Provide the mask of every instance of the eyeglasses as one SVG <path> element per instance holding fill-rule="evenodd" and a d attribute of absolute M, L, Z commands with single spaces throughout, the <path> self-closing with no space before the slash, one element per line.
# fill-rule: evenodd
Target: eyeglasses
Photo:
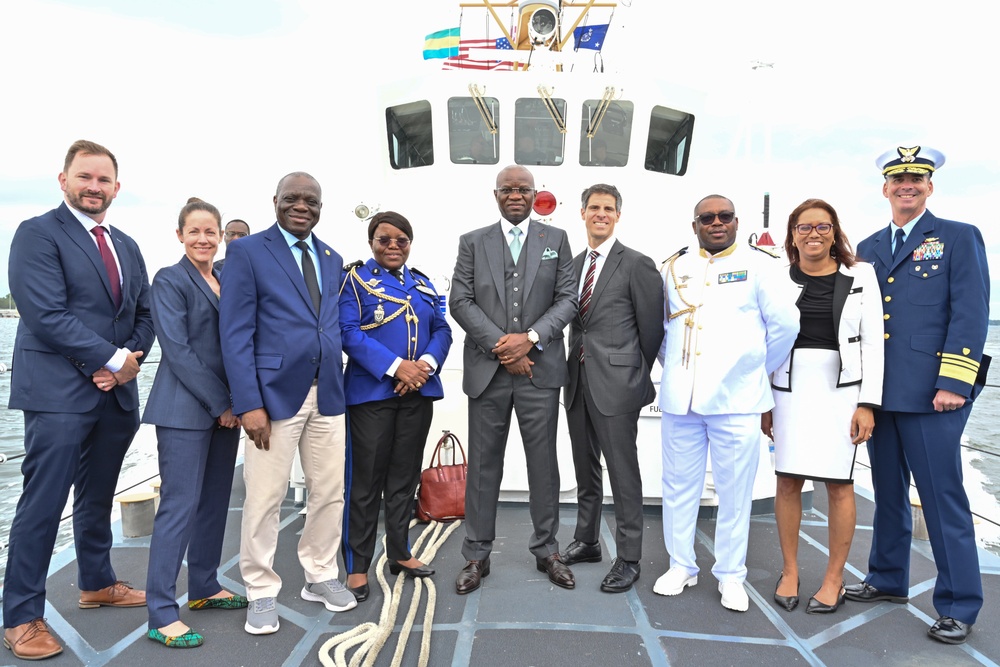
<path fill-rule="evenodd" d="M 826 235 L 833 229 L 833 225 L 829 223 L 822 223 L 817 225 L 803 224 L 799 224 L 795 226 L 796 232 L 801 235 L 810 235 L 814 229 L 819 235 Z"/>
<path fill-rule="evenodd" d="M 497 193 L 504 196 L 509 196 L 516 193 L 526 197 L 531 195 L 535 192 L 535 188 L 527 188 L 523 187 L 519 188 L 501 187 L 496 190 Z"/>
<path fill-rule="evenodd" d="M 394 241 L 399 249 L 405 249 L 410 243 L 410 239 L 403 237 L 394 238 L 386 236 L 383 236 L 372 239 L 376 242 L 383 248 L 388 248 Z"/>
<path fill-rule="evenodd" d="M 735 218 L 735 212 L 725 211 L 718 213 L 707 213 L 696 216 L 695 221 L 699 222 L 702 225 L 708 225 L 712 223 L 717 216 L 721 224 L 729 224 L 733 222 Z"/>
<path fill-rule="evenodd" d="M 248 236 L 248 234 L 243 232 L 230 231 L 226 231 L 224 234 L 225 238 L 229 239 L 242 238 Z"/>

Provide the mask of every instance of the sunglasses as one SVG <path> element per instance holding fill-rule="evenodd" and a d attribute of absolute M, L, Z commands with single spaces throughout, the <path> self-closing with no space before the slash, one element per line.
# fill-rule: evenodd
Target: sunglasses
<path fill-rule="evenodd" d="M 399 249 L 405 249 L 410 243 L 410 239 L 403 237 L 396 238 L 385 236 L 381 236 L 373 239 L 373 241 L 378 243 L 383 248 L 388 248 L 394 241 Z"/>
<path fill-rule="evenodd" d="M 722 224 L 729 224 L 733 222 L 736 216 L 734 212 L 724 211 L 726 212 L 714 213 L 707 213 L 696 216 L 695 221 L 700 223 L 702 225 L 709 225 L 715 220 L 716 216 Z"/>

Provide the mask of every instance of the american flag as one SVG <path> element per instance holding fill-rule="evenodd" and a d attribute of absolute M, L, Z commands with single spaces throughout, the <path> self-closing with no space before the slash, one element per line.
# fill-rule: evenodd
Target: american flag
<path fill-rule="evenodd" d="M 489 49 L 512 50 L 510 42 L 504 37 L 493 39 L 462 39 L 459 44 L 459 55 L 444 60 L 442 69 L 468 69 L 485 70 L 508 71 L 513 69 L 513 61 L 487 60 L 479 60 L 471 59 L 469 55 L 470 49 Z"/>

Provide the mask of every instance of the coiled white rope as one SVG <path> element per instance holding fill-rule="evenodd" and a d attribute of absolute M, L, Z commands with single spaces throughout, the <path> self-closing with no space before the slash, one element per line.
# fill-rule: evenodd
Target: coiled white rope
<path fill-rule="evenodd" d="M 385 538 L 383 537 L 383 552 L 376 565 L 376 577 L 384 596 L 384 600 L 378 623 L 367 622 L 329 639 L 319 649 L 318 656 L 323 667 L 359 667 L 363 662 L 364 667 L 371 667 L 384 647 L 395 626 L 404 585 L 404 576 L 399 576 L 391 593 L 384 573 L 388 561 L 385 551 Z M 446 529 L 444 524 L 433 522 L 422 531 L 411 550 L 421 562 L 428 564 L 432 561 L 439 549 L 462 522 L 454 521 Z M 399 667 L 419 607 L 422 590 L 425 584 L 424 578 L 415 578 L 414 593 L 397 641 L 392 661 L 392 667 Z M 429 663 L 431 631 L 436 603 L 436 588 L 431 578 L 426 578 L 427 598 L 423 623 L 423 633 L 418 664 L 423 667 Z M 347 651 L 360 644 L 361 646 L 347 663 Z M 428 546 L 418 555 L 418 551 L 426 541 Z M 418 522 L 411 521 L 411 528 Z M 331 659 L 331 649 L 335 653 Z"/>

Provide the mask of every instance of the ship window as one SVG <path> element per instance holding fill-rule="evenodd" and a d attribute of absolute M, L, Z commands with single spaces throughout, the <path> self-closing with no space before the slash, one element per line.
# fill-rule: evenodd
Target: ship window
<path fill-rule="evenodd" d="M 652 171 L 674 175 L 685 175 L 690 151 L 690 142 L 693 129 L 694 115 L 661 106 L 654 106 L 651 113 L 649 134 L 646 148 L 645 169 Z"/>
<path fill-rule="evenodd" d="M 386 122 L 390 163 L 394 170 L 428 166 L 434 163 L 431 118 L 431 104 L 426 101 L 419 101 L 386 108 Z"/>
<path fill-rule="evenodd" d="M 565 146 L 565 134 L 560 131 L 560 124 L 565 128 L 566 108 L 565 100 L 552 98 L 557 114 L 557 119 L 551 114 L 542 99 L 534 98 L 516 99 L 514 129 L 515 137 L 514 162 L 523 165 L 559 165 L 564 162 Z"/>
<path fill-rule="evenodd" d="M 494 165 L 499 162 L 499 104 L 497 98 L 487 97 L 481 98 L 483 107 L 479 107 L 473 97 L 455 97 L 448 100 L 450 159 L 455 164 L 489 164 Z M 489 131 L 491 123 L 495 132 Z"/>
<path fill-rule="evenodd" d="M 632 102 L 618 100 L 611 103 L 602 114 L 600 108 L 601 100 L 585 100 L 582 110 L 580 164 L 586 166 L 624 166 L 628 161 L 634 106 Z M 588 137 L 588 128 L 595 128 L 592 137 Z"/>

